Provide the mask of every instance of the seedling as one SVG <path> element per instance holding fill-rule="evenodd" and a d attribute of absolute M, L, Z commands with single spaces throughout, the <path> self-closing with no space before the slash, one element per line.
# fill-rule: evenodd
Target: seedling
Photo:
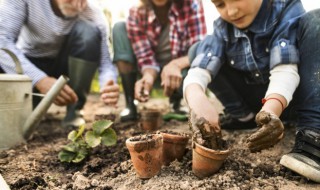
<path fill-rule="evenodd" d="M 94 122 L 92 126 L 92 130 L 87 130 L 84 136 L 85 125 L 81 125 L 78 130 L 73 130 L 68 134 L 68 138 L 71 142 L 63 147 L 58 156 L 61 162 L 69 162 L 78 163 L 82 161 L 89 155 L 92 148 L 96 147 L 101 144 L 107 146 L 111 146 L 116 144 L 117 140 L 117 136 L 115 131 L 111 128 L 110 128 L 113 122 L 109 120 L 100 120 Z"/>

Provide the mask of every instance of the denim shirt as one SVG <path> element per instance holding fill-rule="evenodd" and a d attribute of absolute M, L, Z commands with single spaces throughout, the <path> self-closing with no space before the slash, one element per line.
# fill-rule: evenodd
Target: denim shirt
<path fill-rule="evenodd" d="M 300 0 L 272 0 L 263 0 L 261 7 L 256 17 L 249 27 L 243 30 L 238 29 L 220 18 L 214 21 L 214 31 L 212 35 L 208 35 L 199 45 L 197 49 L 197 55 L 192 63 L 191 67 L 198 67 L 206 69 L 210 71 L 212 78 L 216 76 L 222 64 L 228 64 L 232 67 L 243 72 L 248 83 L 259 84 L 268 83 L 269 73 L 272 68 L 279 64 L 299 64 L 299 53 L 297 47 L 296 31 L 299 19 L 305 12 Z"/>

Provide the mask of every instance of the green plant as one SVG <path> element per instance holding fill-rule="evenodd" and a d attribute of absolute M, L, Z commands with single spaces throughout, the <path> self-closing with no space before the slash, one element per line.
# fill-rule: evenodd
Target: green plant
<path fill-rule="evenodd" d="M 68 135 L 68 139 L 72 142 L 62 147 L 62 149 L 58 155 L 60 161 L 65 162 L 69 162 L 78 163 L 82 161 L 89 155 L 92 148 L 96 147 L 102 143 L 103 145 L 107 146 L 111 146 L 116 144 L 117 140 L 117 136 L 114 130 L 110 128 L 113 122 L 109 120 L 100 120 L 94 122 L 92 126 L 92 130 L 87 130 L 84 136 L 85 125 L 81 125 L 78 130 L 72 130 Z"/>

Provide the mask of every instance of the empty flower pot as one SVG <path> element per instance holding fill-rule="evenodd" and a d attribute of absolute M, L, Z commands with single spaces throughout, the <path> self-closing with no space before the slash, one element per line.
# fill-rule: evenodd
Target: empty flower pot
<path fill-rule="evenodd" d="M 229 149 L 223 150 L 215 150 L 207 148 L 195 142 L 193 142 L 192 165 L 192 170 L 195 175 L 201 179 L 210 176 L 218 171 L 222 165 L 224 161 L 228 156 L 230 152 Z"/>
<path fill-rule="evenodd" d="M 156 110 L 142 110 L 140 114 L 140 125 L 143 130 L 148 131 L 155 131 L 159 129 L 162 123 L 162 115 L 160 111 Z"/>
<path fill-rule="evenodd" d="M 160 172 L 162 164 L 163 148 L 163 137 L 159 134 L 150 134 L 152 135 L 147 135 L 132 137 L 126 140 L 126 145 L 130 153 L 132 163 L 139 178 L 144 179 L 148 179 L 156 175 Z"/>
<path fill-rule="evenodd" d="M 177 133 L 168 131 L 161 131 L 160 133 L 163 137 L 163 163 L 166 165 L 168 165 L 173 161 L 177 159 L 177 160 L 181 161 L 185 153 L 189 138 L 186 134 Z"/>

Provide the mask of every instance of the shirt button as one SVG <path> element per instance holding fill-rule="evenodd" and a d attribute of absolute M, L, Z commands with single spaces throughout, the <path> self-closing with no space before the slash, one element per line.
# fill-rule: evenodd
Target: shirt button
<path fill-rule="evenodd" d="M 285 47 L 287 45 L 286 42 L 281 42 L 280 45 L 281 47 Z"/>
<path fill-rule="evenodd" d="M 232 65 L 234 65 L 234 60 L 231 60 L 230 63 Z"/>
<path fill-rule="evenodd" d="M 255 76 L 258 77 L 261 75 L 258 73 L 256 73 Z"/>
<path fill-rule="evenodd" d="M 268 54 L 269 50 L 267 47 L 265 50 Z"/>
<path fill-rule="evenodd" d="M 211 51 L 210 53 L 209 51 L 207 54 L 207 57 L 211 57 L 212 55 Z"/>

